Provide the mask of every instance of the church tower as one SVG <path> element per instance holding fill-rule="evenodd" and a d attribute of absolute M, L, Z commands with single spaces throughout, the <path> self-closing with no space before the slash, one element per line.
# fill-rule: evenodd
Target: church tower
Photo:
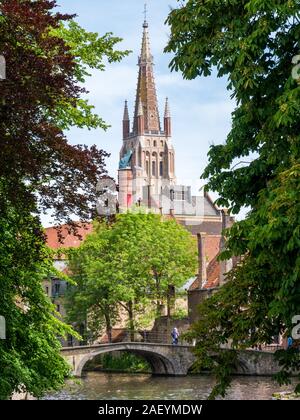
<path fill-rule="evenodd" d="M 171 140 L 171 118 L 169 102 L 166 98 L 164 117 L 164 124 L 162 130 L 159 112 L 153 67 L 153 58 L 151 54 L 148 27 L 148 23 L 145 19 L 143 26 L 143 33 L 141 53 L 138 62 L 139 70 L 133 121 L 131 130 L 127 100 L 125 103 L 123 121 L 123 143 L 120 154 L 119 177 L 119 203 L 121 211 L 125 211 L 134 204 L 143 202 L 147 206 L 158 209 L 162 188 L 169 187 L 176 183 L 175 172 L 175 152 Z"/>

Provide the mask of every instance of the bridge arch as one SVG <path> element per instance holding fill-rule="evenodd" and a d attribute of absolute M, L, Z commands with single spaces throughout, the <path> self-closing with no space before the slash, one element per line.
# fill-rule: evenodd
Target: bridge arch
<path fill-rule="evenodd" d="M 168 354 L 158 348 L 151 348 L 147 346 L 134 344 L 121 344 L 119 345 L 113 345 L 100 347 L 88 353 L 81 355 L 73 355 L 72 363 L 74 370 L 74 375 L 78 377 L 82 376 L 82 372 L 87 362 L 92 360 L 96 357 L 103 354 L 112 353 L 117 351 L 122 352 L 127 352 L 135 354 L 144 358 L 149 364 L 154 375 L 166 375 L 173 376 L 178 375 L 178 367 L 172 358 L 168 357 Z"/>

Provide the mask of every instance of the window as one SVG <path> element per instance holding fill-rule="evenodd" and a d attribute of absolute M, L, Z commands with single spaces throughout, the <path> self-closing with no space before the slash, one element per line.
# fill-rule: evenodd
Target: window
<path fill-rule="evenodd" d="M 150 161 L 146 160 L 146 172 L 149 177 L 149 162 Z"/>
<path fill-rule="evenodd" d="M 161 141 L 161 147 L 164 147 L 164 141 Z"/>
<path fill-rule="evenodd" d="M 175 197 L 175 193 L 174 189 L 171 189 L 170 192 L 170 200 L 173 201 L 174 201 Z"/>
<path fill-rule="evenodd" d="M 68 340 L 67 340 L 68 342 L 68 346 L 71 347 L 73 346 L 73 336 L 69 334 L 68 335 Z"/>
<path fill-rule="evenodd" d="M 185 199 L 185 191 L 183 190 L 179 191 L 177 191 L 176 190 L 175 195 L 174 199 L 177 201 L 184 201 Z"/>
<path fill-rule="evenodd" d="M 60 291 L 60 284 L 56 283 L 55 286 L 55 294 L 58 295 Z"/>
<path fill-rule="evenodd" d="M 141 167 L 142 165 L 142 152 L 141 145 L 139 145 L 138 152 L 138 166 Z"/>
<path fill-rule="evenodd" d="M 159 174 L 162 178 L 163 176 L 163 161 L 160 161 L 159 168 Z"/>
<path fill-rule="evenodd" d="M 49 297 L 49 287 L 46 287 L 46 293 Z"/>
<path fill-rule="evenodd" d="M 153 147 L 157 147 L 157 142 L 155 140 L 153 143 Z"/>
<path fill-rule="evenodd" d="M 56 307 L 57 312 L 60 313 L 60 306 L 59 303 Z"/>
<path fill-rule="evenodd" d="M 156 162 L 154 161 L 152 161 L 152 175 L 155 176 L 156 176 Z"/>

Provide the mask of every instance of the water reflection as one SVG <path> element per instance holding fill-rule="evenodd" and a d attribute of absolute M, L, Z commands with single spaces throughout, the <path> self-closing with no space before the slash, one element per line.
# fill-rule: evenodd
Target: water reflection
<path fill-rule="evenodd" d="M 211 377 L 207 375 L 196 375 L 184 377 L 154 377 L 150 375 L 90 372 L 78 383 L 68 383 L 63 391 L 45 397 L 44 399 L 73 400 L 125 400 L 129 399 L 146 400 L 206 400 L 213 385 L 213 381 Z M 269 400 L 274 392 L 281 391 L 291 390 L 292 386 L 284 387 L 280 388 L 270 377 L 235 377 L 226 399 L 235 400 L 259 400 L 257 399 Z"/>

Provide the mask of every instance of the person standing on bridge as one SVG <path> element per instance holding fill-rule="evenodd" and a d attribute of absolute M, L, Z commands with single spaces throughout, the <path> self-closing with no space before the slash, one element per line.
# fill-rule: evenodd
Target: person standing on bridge
<path fill-rule="evenodd" d="M 178 345 L 179 337 L 179 333 L 177 328 L 175 327 L 174 327 L 171 334 L 172 338 L 172 344 L 174 345 Z"/>

